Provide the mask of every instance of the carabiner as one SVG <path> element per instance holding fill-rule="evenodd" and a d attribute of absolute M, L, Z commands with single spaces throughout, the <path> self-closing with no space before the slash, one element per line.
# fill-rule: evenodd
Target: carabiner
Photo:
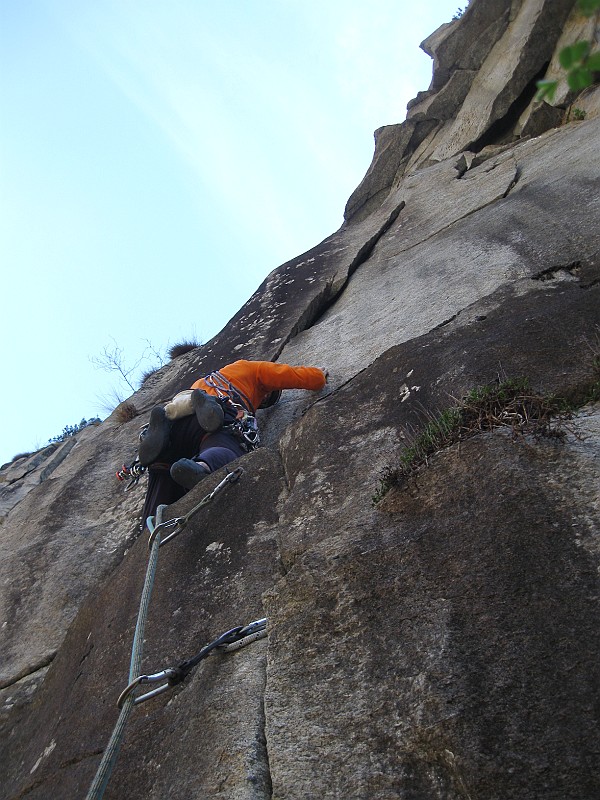
<path fill-rule="evenodd" d="M 159 543 L 161 547 L 168 539 L 172 538 L 180 532 L 187 522 L 186 517 L 177 517 L 164 521 L 154 528 L 155 519 L 154 515 L 147 518 L 146 524 L 150 532 L 148 547 L 151 549 L 157 536 L 161 531 L 179 526 L 181 529 L 171 532 L 169 536 Z"/>
<path fill-rule="evenodd" d="M 238 639 L 244 638 L 258 632 L 266 629 L 267 623 L 267 618 L 261 618 L 263 619 L 256 620 L 252 622 L 240 629 L 237 635 Z"/>
<path fill-rule="evenodd" d="M 226 652 L 232 652 L 267 636 L 267 619 L 263 618 L 250 623 L 247 625 L 236 630 L 229 632 L 226 639 L 219 644 L 218 647 Z"/>
<path fill-rule="evenodd" d="M 150 698 L 163 693 L 179 682 L 177 670 L 169 668 L 155 674 L 139 676 L 124 689 L 118 699 L 117 704 L 120 710 L 128 696 L 139 686 L 154 683 L 167 679 L 167 683 L 149 692 L 134 699 L 134 704 L 138 704 Z"/>
<path fill-rule="evenodd" d="M 213 498 L 224 489 L 226 485 L 234 483 L 240 478 L 244 471 L 243 467 L 238 467 L 231 472 L 228 472 L 226 476 L 220 482 L 212 491 L 208 497 L 209 500 Z"/>

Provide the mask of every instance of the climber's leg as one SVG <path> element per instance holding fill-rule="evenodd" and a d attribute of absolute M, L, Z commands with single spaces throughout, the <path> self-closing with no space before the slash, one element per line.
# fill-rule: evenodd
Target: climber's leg
<path fill-rule="evenodd" d="M 185 489 L 171 478 L 169 471 L 169 464 L 155 463 L 148 468 L 148 485 L 142 513 L 141 526 L 142 530 L 148 517 L 156 515 L 156 510 L 159 505 L 169 505 L 180 499 L 185 493 Z"/>
<path fill-rule="evenodd" d="M 171 469 L 171 477 L 185 488 L 190 489 L 203 479 L 206 475 L 219 469 L 244 454 L 245 450 L 236 436 L 226 431 L 218 431 L 218 432 L 205 437 L 200 445 L 199 452 L 193 459 L 180 459 L 174 463 Z"/>

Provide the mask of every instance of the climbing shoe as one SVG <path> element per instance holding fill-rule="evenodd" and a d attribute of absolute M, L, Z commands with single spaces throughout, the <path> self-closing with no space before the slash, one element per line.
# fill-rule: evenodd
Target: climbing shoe
<path fill-rule="evenodd" d="M 150 413 L 150 417 L 149 424 L 146 430 L 142 433 L 138 450 L 138 456 L 140 464 L 145 467 L 156 461 L 161 452 L 168 443 L 171 424 L 167 418 L 163 406 L 155 406 Z"/>
<path fill-rule="evenodd" d="M 191 398 L 195 413 L 200 427 L 208 433 L 212 433 L 218 430 L 222 427 L 224 419 L 224 412 L 222 407 L 218 400 L 199 389 L 192 390 Z"/>
<path fill-rule="evenodd" d="M 190 459 L 183 458 L 174 463 L 171 467 L 170 474 L 174 481 L 188 490 L 192 489 L 198 483 L 210 473 L 210 469 L 202 463 L 198 463 Z"/>

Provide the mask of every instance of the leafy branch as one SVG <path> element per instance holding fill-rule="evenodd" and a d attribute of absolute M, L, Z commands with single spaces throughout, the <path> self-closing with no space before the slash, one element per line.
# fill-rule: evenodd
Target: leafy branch
<path fill-rule="evenodd" d="M 594 73 L 600 71 L 600 52 L 592 52 L 593 42 L 586 40 L 576 42 L 562 49 L 559 54 L 559 63 L 566 73 L 567 83 L 571 91 L 578 92 L 594 84 Z M 550 104 L 554 99 L 558 85 L 558 80 L 541 80 L 537 82 L 538 91 L 536 95 L 536 101 L 547 100 Z M 578 8 L 585 15 L 589 17 L 600 14 L 600 0 L 578 0 Z"/>

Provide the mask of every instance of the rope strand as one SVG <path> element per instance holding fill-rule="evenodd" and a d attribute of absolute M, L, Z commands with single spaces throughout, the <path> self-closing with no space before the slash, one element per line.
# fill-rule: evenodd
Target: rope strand
<path fill-rule="evenodd" d="M 237 481 L 244 471 L 238 467 L 234 472 L 230 473 L 205 497 L 184 516 L 163 522 L 162 518 L 165 505 L 160 505 L 157 509 L 155 518 L 148 518 L 150 552 L 132 646 L 129 674 L 129 684 L 119 697 L 120 713 L 91 785 L 86 796 L 86 800 L 101 800 L 113 771 L 124 738 L 125 728 L 131 712 L 136 704 L 159 694 L 184 678 L 192 668 L 211 652 L 219 648 L 227 652 L 231 652 L 266 636 L 266 619 L 261 619 L 247 625 L 233 629 L 202 649 L 198 655 L 181 665 L 184 669 L 170 669 L 152 676 L 143 676 L 141 672 L 145 628 L 156 571 L 160 546 L 180 532 L 192 516 L 205 506 L 227 486 Z M 138 698 L 133 695 L 136 686 L 169 678 L 168 683 Z M 174 529 L 161 541 L 161 532 L 172 528 Z"/>

